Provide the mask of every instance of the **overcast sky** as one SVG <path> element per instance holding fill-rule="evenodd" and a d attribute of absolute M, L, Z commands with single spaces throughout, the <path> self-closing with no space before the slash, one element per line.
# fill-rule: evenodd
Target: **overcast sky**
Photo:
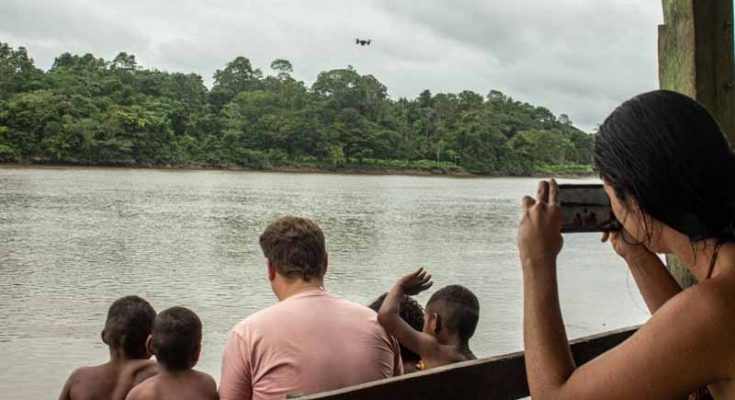
<path fill-rule="evenodd" d="M 352 65 L 362 74 L 373 74 L 388 87 L 391 97 L 416 97 L 424 88 L 437 92 L 456 92 L 467 89 L 483 94 L 495 88 L 519 100 L 548 107 L 556 114 L 567 113 L 577 125 L 590 131 L 619 103 L 636 94 L 657 87 L 656 26 L 662 22 L 661 0 L 207 0 L 0 0 L 0 41 L 27 48 L 39 67 L 47 69 L 61 52 L 91 53 L 109 60 L 122 50 L 134 54 L 143 67 L 202 74 L 209 85 L 213 72 L 240 54 L 249 58 L 255 66 L 268 73 L 271 60 L 282 57 L 293 62 L 296 78 L 311 84 L 320 71 Z M 353 44 L 356 37 L 373 39 L 372 47 L 360 47 Z"/>

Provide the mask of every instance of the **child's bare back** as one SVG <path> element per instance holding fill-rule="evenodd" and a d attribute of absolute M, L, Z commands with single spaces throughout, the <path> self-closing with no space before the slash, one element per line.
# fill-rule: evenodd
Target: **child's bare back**
<path fill-rule="evenodd" d="M 202 327 L 201 322 L 194 312 L 183 307 L 173 307 L 163 311 L 156 316 L 150 338 L 146 341 L 149 351 L 157 356 L 158 368 L 158 374 L 142 383 L 131 390 L 126 400 L 217 400 L 219 397 L 214 379 L 206 374 L 192 369 L 197 362 L 201 351 Z"/>
<path fill-rule="evenodd" d="M 214 379 L 210 376 L 204 373 L 189 369 L 189 370 L 169 372 L 163 372 L 147 380 L 134 388 L 125 400 L 218 400 L 218 396 Z"/>
<path fill-rule="evenodd" d="M 117 300 L 110 306 L 101 336 L 102 340 L 109 348 L 110 360 L 105 364 L 77 369 L 70 375 L 58 400 L 124 400 L 129 390 L 135 385 L 156 374 L 157 365 L 149 359 L 151 355 L 146 348 L 146 340 L 151 331 L 155 316 L 155 311 L 148 302 L 137 296 L 126 296 Z"/>
<path fill-rule="evenodd" d="M 59 400 L 124 400 L 129 391 L 136 385 L 156 374 L 157 367 L 154 361 L 134 359 L 125 361 L 111 362 L 96 366 L 79 368 L 72 373 L 66 383 Z"/>

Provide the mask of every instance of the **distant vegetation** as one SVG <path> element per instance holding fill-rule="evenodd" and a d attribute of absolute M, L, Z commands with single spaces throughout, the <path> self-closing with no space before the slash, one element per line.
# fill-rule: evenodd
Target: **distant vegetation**
<path fill-rule="evenodd" d="M 238 57 L 216 72 L 211 90 L 206 87 L 200 75 L 164 72 L 139 67 L 134 56 L 122 52 L 110 62 L 89 54 L 81 56 L 65 53 L 56 58 L 51 68 L 45 72 L 35 66 L 25 50 L 0 43 L 0 162 L 37 162 L 109 165 L 240 167 L 259 169 L 309 167 L 334 170 L 435 170 L 503 175 L 525 175 L 537 173 L 581 173 L 590 171 L 591 135 L 576 129 L 566 115 L 556 116 L 547 109 L 520 102 L 494 89 L 484 96 L 468 90 L 453 94 L 422 92 L 416 99 L 390 99 L 386 87 L 371 75 L 361 75 L 351 67 L 321 72 L 310 87 L 292 77 L 292 64 L 285 60 L 274 60 L 269 75 L 254 67 L 246 57 Z"/>

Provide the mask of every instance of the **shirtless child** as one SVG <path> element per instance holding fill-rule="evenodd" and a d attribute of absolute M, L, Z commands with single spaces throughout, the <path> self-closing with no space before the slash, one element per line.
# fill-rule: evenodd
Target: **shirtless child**
<path fill-rule="evenodd" d="M 197 362 L 201 351 L 202 325 L 196 314 L 184 307 L 173 307 L 159 313 L 155 320 L 152 332 L 147 342 L 148 349 L 156 356 L 158 363 L 158 374 L 135 387 L 128 395 L 126 400 L 215 400 L 219 398 L 214 379 L 209 375 L 192 369 Z"/>
<path fill-rule="evenodd" d="M 133 386 L 156 374 L 156 364 L 149 359 L 151 355 L 146 348 L 146 340 L 151 331 L 156 314 L 151 305 L 145 300 L 137 296 L 126 296 L 115 301 L 109 308 L 105 325 L 101 334 L 102 340 L 109 348 L 110 359 L 107 363 L 96 366 L 79 368 L 70 375 L 58 400 L 123 400 Z"/>
<path fill-rule="evenodd" d="M 378 319 L 388 333 L 392 335 L 403 345 L 421 356 L 420 369 L 427 369 L 462 361 L 471 360 L 476 358 L 469 348 L 469 340 L 474 333 L 479 319 L 479 302 L 475 295 L 465 287 L 458 285 L 446 286 L 433 294 L 425 306 L 423 332 L 416 331 L 399 316 L 399 306 L 404 296 L 413 296 L 432 287 L 431 275 L 421 268 L 398 280 L 387 296 L 379 310 Z"/>

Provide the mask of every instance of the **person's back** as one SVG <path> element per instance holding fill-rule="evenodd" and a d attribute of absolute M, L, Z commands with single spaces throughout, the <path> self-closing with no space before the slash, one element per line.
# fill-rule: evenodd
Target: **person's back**
<path fill-rule="evenodd" d="M 135 385 L 156 374 L 157 369 L 155 363 L 149 359 L 151 354 L 146 350 L 145 342 L 150 333 L 155 315 L 154 309 L 142 298 L 135 296 L 126 296 L 114 302 L 109 309 L 104 329 L 102 333 L 102 339 L 109 347 L 110 361 L 102 365 L 79 368 L 71 374 L 62 391 L 59 400 L 123 400 L 127 394 Z"/>
<path fill-rule="evenodd" d="M 216 384 L 210 375 L 197 371 L 189 369 L 175 374 L 160 373 L 137 386 L 132 389 L 126 399 L 131 400 L 199 400 L 218 399 L 218 395 L 216 389 Z"/>
<path fill-rule="evenodd" d="M 134 386 L 156 374 L 156 365 L 152 360 L 127 360 L 119 362 L 110 362 L 100 365 L 80 368 L 73 372 L 69 378 L 62 394 L 58 399 L 63 400 L 122 400 Z"/>
<path fill-rule="evenodd" d="M 201 350 L 202 326 L 198 317 L 191 311 L 182 307 L 173 307 L 160 313 L 155 320 L 152 333 L 147 343 L 150 352 L 156 355 L 159 366 L 158 374 L 133 388 L 127 396 L 126 400 L 217 400 L 218 396 L 214 379 L 207 374 L 192 369 L 198 360 Z"/>
<path fill-rule="evenodd" d="M 234 352 L 233 358 L 239 359 L 244 358 L 252 371 L 252 390 L 255 396 L 274 397 L 294 392 L 312 393 L 334 389 L 392 376 L 396 371 L 395 344 L 378 323 L 376 314 L 367 307 L 344 300 L 317 289 L 299 293 L 246 319 L 235 327 L 226 352 Z"/>
<path fill-rule="evenodd" d="M 323 277 L 327 267 L 323 234 L 316 224 L 309 220 L 287 217 L 272 223 L 261 237 L 261 246 L 268 260 L 268 274 L 274 292 L 281 302 L 248 317 L 232 329 L 223 357 L 220 395 L 222 399 L 282 399 L 289 393 L 315 393 L 367 382 L 400 374 L 402 370 L 398 345 L 378 323 L 375 313 L 367 307 L 349 302 L 327 293 L 322 287 Z"/>

